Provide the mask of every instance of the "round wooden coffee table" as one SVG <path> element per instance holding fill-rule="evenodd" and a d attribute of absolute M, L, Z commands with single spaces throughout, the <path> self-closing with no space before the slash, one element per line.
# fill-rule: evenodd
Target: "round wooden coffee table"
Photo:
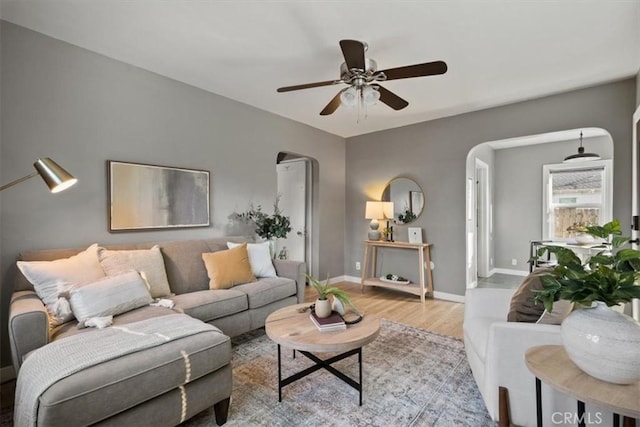
<path fill-rule="evenodd" d="M 287 385 L 320 369 L 325 369 L 359 391 L 359 404 L 362 405 L 362 347 L 376 339 L 380 329 L 380 318 L 375 315 L 365 315 L 359 323 L 347 326 L 346 330 L 320 331 L 311 320 L 309 310 L 300 313 L 299 308 L 308 308 L 310 303 L 289 306 L 278 310 L 268 316 L 265 322 L 265 330 L 270 339 L 277 343 L 278 355 L 278 387 L 279 401 L 282 401 L 282 388 Z M 299 352 L 313 361 L 315 365 L 282 380 L 281 359 L 281 346 L 292 349 Z M 347 357 L 357 354 L 359 361 L 359 381 L 357 382 L 330 365 Z M 311 353 L 341 353 L 328 359 L 323 360 Z"/>

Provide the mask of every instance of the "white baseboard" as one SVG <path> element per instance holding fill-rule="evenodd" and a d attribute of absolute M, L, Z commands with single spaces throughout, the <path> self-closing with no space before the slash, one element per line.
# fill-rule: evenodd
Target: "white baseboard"
<path fill-rule="evenodd" d="M 7 366 L 3 367 L 0 370 L 0 383 L 4 383 L 4 382 L 12 380 L 16 378 L 15 371 L 12 365 Z"/>
<path fill-rule="evenodd" d="M 465 297 L 461 295 L 447 293 L 445 292 L 434 291 L 434 298 L 444 300 L 462 303 L 466 302 L 465 301 Z"/>
<path fill-rule="evenodd" d="M 434 291 L 434 298 L 444 300 L 463 303 L 465 300 L 463 295 L 452 294 L 444 292 Z M 330 279 L 330 283 L 336 283 L 342 281 L 350 282 L 355 283 L 361 283 L 361 277 L 351 276 L 344 275 L 346 276 L 341 276 Z"/>
<path fill-rule="evenodd" d="M 495 268 L 492 273 L 498 273 L 511 275 L 522 276 L 528 276 L 530 271 L 526 270 L 526 271 L 511 269 Z"/>
<path fill-rule="evenodd" d="M 336 276 L 338 277 L 333 277 L 329 279 L 329 283 L 332 284 L 333 284 L 345 281 L 345 276 Z"/>

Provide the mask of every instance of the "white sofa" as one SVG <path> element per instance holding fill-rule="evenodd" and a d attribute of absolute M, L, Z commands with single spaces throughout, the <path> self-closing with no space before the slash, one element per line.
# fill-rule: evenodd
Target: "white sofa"
<path fill-rule="evenodd" d="M 527 368 L 524 358 L 525 353 L 528 348 L 540 345 L 561 345 L 560 325 L 551 325 L 506 321 L 510 306 L 511 298 L 515 290 L 488 288 L 475 288 L 466 290 L 464 322 L 463 328 L 465 349 L 473 374 L 491 417 L 495 420 L 499 420 L 499 386 L 508 390 L 508 404 L 511 423 L 520 426 L 536 426 L 535 378 Z M 575 399 L 555 391 L 543 384 L 542 391 L 543 413 L 543 426 L 557 425 L 563 413 L 575 413 L 577 406 Z M 607 423 L 613 418 L 611 414 L 587 403 L 586 410 L 592 413 L 592 419 L 598 411 Z"/>

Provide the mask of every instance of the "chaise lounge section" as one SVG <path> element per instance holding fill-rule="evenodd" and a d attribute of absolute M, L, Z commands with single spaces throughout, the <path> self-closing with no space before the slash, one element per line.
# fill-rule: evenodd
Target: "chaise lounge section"
<path fill-rule="evenodd" d="M 206 239 L 112 246 L 106 249 L 118 251 L 151 249 L 155 244 L 160 248 L 174 305 L 173 309 L 146 305 L 113 317 L 113 327 L 125 329 L 154 324 L 159 328 L 171 319 L 195 331 L 167 342 L 104 361 L 73 373 L 57 381 L 37 398 L 36 425 L 85 425 L 90 424 L 119 425 L 141 422 L 156 425 L 175 425 L 214 405 L 218 424 L 223 424 L 226 420 L 231 392 L 231 337 L 262 327 L 267 316 L 279 308 L 304 301 L 304 263 L 284 260 L 272 260 L 278 277 L 267 277 L 226 289 L 209 289 L 209 277 L 201 254 L 227 250 L 227 242 L 242 242 L 243 238 Z M 9 332 L 13 363 L 18 375 L 35 375 L 21 372 L 21 368 L 32 351 L 67 338 L 65 345 L 78 336 L 84 339 L 98 332 L 92 328 L 79 329 L 75 320 L 49 330 L 47 310 L 28 280 L 17 270 L 9 317 Z M 55 249 L 23 253 L 20 258 L 25 261 L 48 261 L 66 258 L 79 253 L 82 249 Z M 206 323 L 204 330 L 193 323 L 193 319 Z M 26 363 L 27 370 L 37 371 Z"/>

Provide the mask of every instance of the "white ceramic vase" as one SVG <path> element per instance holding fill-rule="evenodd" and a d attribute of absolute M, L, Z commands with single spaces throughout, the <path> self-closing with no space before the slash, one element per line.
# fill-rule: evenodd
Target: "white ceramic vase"
<path fill-rule="evenodd" d="M 562 323 L 561 331 L 564 347 L 569 357 L 581 370 L 594 377 L 603 381 L 619 384 L 630 384 L 640 379 L 640 324 L 630 317 L 612 310 L 602 302 L 597 302 L 590 308 L 582 308 L 571 313 Z"/>
<path fill-rule="evenodd" d="M 276 239 L 274 238 L 270 238 L 272 239 L 268 239 L 269 245 L 270 254 L 272 259 L 275 259 L 276 255 Z"/>
<path fill-rule="evenodd" d="M 575 239 L 577 243 L 581 245 L 594 243 L 595 239 L 592 235 L 585 233 L 579 233 L 575 235 Z"/>
<path fill-rule="evenodd" d="M 331 313 L 332 312 L 332 308 L 331 301 L 328 299 L 323 300 L 317 299 L 315 302 L 315 312 L 316 316 L 320 318 L 324 318 L 328 317 Z"/>

